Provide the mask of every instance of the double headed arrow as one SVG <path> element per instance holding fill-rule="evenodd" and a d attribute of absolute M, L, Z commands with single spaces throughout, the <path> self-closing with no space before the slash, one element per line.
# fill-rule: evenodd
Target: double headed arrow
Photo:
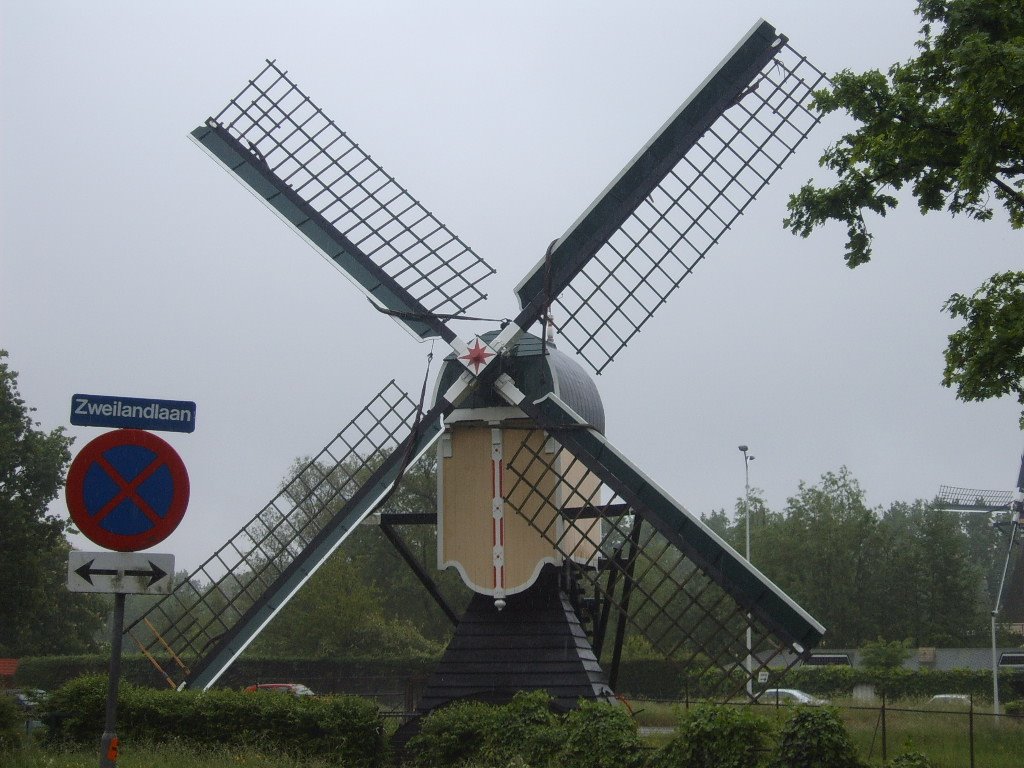
<path fill-rule="evenodd" d="M 73 571 L 91 585 L 93 576 L 119 576 L 150 577 L 147 587 L 151 587 L 158 581 L 167 576 L 167 572 L 163 570 L 150 560 L 147 561 L 150 567 L 146 570 L 129 569 L 91 568 L 96 559 L 92 559 Z"/>
<path fill-rule="evenodd" d="M 141 554 L 130 552 L 91 552 L 73 551 L 69 553 L 67 586 L 70 591 L 123 594 L 169 594 L 173 587 L 174 556 L 170 554 L 153 553 Z"/>

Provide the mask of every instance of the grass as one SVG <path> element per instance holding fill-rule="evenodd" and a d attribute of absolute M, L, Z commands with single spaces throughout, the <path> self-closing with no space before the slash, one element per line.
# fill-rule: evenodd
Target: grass
<path fill-rule="evenodd" d="M 962 768 L 970 764 L 969 717 L 967 712 L 929 711 L 923 702 L 903 701 L 886 708 L 885 730 L 887 759 L 910 750 L 923 753 L 939 768 Z M 119 768 L 327 768 L 338 764 L 323 760 L 305 759 L 260 749 L 201 749 L 182 742 L 161 744 L 123 744 L 118 763 Z M 974 718 L 974 754 L 976 768 L 1019 768 L 1024 750 L 1024 719 L 996 718 L 976 711 Z M 860 756 L 871 766 L 882 766 L 882 730 L 878 707 L 846 701 L 835 703 Z M 47 750 L 27 738 L 24 748 L 0 755 L 4 768 L 95 768 L 98 760 L 96 749 Z M 666 702 L 632 701 L 632 705 L 638 725 L 659 728 L 673 727 L 686 706 Z M 793 711 L 790 707 L 763 706 L 755 710 L 779 727 Z M 661 732 L 644 738 L 650 746 L 660 746 L 670 740 L 672 733 Z"/>
<path fill-rule="evenodd" d="M 304 760 L 279 753 L 248 749 L 242 750 L 221 748 L 215 749 L 200 749 L 184 743 L 173 742 L 161 744 L 123 745 L 117 762 L 118 768 L 329 768 L 337 768 L 338 763 L 319 760 Z M 98 761 L 98 748 L 61 750 L 45 749 L 29 742 L 23 749 L 0 755 L 4 768 L 96 768 Z"/>
<path fill-rule="evenodd" d="M 888 705 L 885 720 L 886 759 L 890 760 L 903 752 L 912 751 L 921 752 L 930 758 L 938 768 L 962 768 L 970 765 L 970 726 L 968 710 L 938 710 L 928 705 L 926 700 L 907 700 Z M 976 709 L 974 716 L 974 764 L 979 768 L 1019 768 L 1024 750 L 1024 719 L 997 718 Z M 882 727 L 879 705 L 872 706 L 851 700 L 833 701 L 861 758 L 873 766 L 882 766 Z M 639 726 L 661 728 L 674 726 L 686 705 L 665 702 L 631 701 L 635 718 Z M 779 728 L 792 712 L 791 707 L 766 705 L 755 710 Z M 671 738 L 670 734 L 656 733 L 644 738 L 648 743 L 659 747 Z"/>

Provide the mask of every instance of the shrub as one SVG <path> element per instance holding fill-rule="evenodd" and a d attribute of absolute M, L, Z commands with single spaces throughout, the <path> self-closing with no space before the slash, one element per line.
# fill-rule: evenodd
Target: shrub
<path fill-rule="evenodd" d="M 21 733 L 24 727 L 25 715 L 14 699 L 6 695 L 0 695 L 0 752 L 11 749 L 19 745 L 21 740 Z"/>
<path fill-rule="evenodd" d="M 623 707 L 603 702 L 581 700 L 578 708 L 567 713 L 564 717 L 564 741 L 554 764 L 566 768 L 626 768 L 643 765 L 645 761 L 644 746 L 640 739 L 636 723 Z"/>
<path fill-rule="evenodd" d="M 1005 714 L 1013 717 L 1024 718 L 1024 700 L 1019 700 L 1015 701 L 1011 701 L 1006 703 L 1004 707 Z"/>
<path fill-rule="evenodd" d="M 478 757 L 484 748 L 487 736 L 494 731 L 495 708 L 482 702 L 472 701 L 459 701 L 433 711 L 422 719 L 420 731 L 410 739 L 406 746 L 407 762 L 412 765 L 428 768 L 443 768 L 462 765 Z"/>
<path fill-rule="evenodd" d="M 750 709 L 707 704 L 701 704 L 681 716 L 676 736 L 653 759 L 652 768 L 753 768 L 758 765 L 766 748 L 770 727 L 767 721 L 753 714 Z"/>
<path fill-rule="evenodd" d="M 432 712 L 423 719 L 420 731 L 406 745 L 406 764 L 427 768 L 476 765 L 497 766 L 526 765 L 532 768 L 627 768 L 644 765 L 644 748 L 636 724 L 622 707 L 601 702 L 581 701 L 579 708 L 560 716 L 550 710 L 551 699 L 545 692 L 518 693 L 508 705 L 493 706 L 473 701 L 456 702 Z"/>
<path fill-rule="evenodd" d="M 910 648 L 910 641 L 887 641 L 880 637 L 877 641 L 867 642 L 861 647 L 861 656 L 864 667 L 871 672 L 883 672 L 901 668 L 904 661 L 912 655 Z"/>
<path fill-rule="evenodd" d="M 519 692 L 508 705 L 495 708 L 492 723 L 492 730 L 488 733 L 480 756 L 486 765 L 508 765 L 516 756 L 533 768 L 541 768 L 558 752 L 563 739 L 560 718 L 551 711 L 551 698 L 545 691 Z"/>
<path fill-rule="evenodd" d="M 916 752 L 908 752 L 898 756 L 886 764 L 886 768 L 933 768 L 934 764 L 923 754 Z"/>
<path fill-rule="evenodd" d="M 159 742 L 177 740 L 198 745 L 252 745 L 295 755 L 338 757 L 345 765 L 372 766 L 380 764 L 388 754 L 383 722 L 374 703 L 353 697 L 292 697 L 280 694 L 256 694 L 233 691 L 181 692 L 148 689 L 121 683 L 118 700 L 118 734 L 125 740 Z M 52 740 L 92 745 L 99 737 L 104 727 L 107 679 L 101 676 L 89 676 L 72 681 L 54 693 L 47 704 L 45 719 L 50 726 L 48 737 Z"/>
<path fill-rule="evenodd" d="M 798 708 L 781 730 L 777 755 L 777 762 L 780 768 L 857 768 L 861 766 L 852 743 L 836 711 L 826 707 Z"/>

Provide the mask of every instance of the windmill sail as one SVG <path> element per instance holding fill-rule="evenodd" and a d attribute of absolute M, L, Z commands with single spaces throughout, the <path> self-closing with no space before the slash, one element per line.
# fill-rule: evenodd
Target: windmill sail
<path fill-rule="evenodd" d="M 823 636 L 824 628 L 739 554 L 617 452 L 606 439 L 552 394 L 526 409 L 560 446 L 554 452 L 535 449 L 546 440 L 525 440 L 509 462 L 509 498 L 522 500 L 514 508 L 569 560 L 586 563 L 576 571 L 605 609 L 593 617 L 595 649 L 600 653 L 611 609 L 619 616 L 618 643 L 627 624 L 665 656 L 701 670 L 698 695 L 728 697 L 743 689 L 747 681 L 771 665 L 776 673 L 799 661 Z M 602 502 L 599 488 L 579 482 L 592 472 L 616 495 Z M 538 475 L 538 465 L 558 478 L 541 485 L 531 480 Z M 752 636 L 750 669 L 745 666 L 747 629 Z M 573 489 L 556 495 L 551 489 L 566 483 Z M 564 524 L 557 526 L 550 521 L 555 517 Z M 601 535 L 595 551 L 594 534 Z"/>
<path fill-rule="evenodd" d="M 665 539 L 682 552 L 732 596 L 743 608 L 753 614 L 799 654 L 819 643 L 825 629 L 750 563 L 723 541 L 698 518 L 673 499 L 616 450 L 608 441 L 552 393 L 535 404 L 521 404 L 539 425 L 591 472 L 596 475 L 634 512 L 649 522 Z"/>
<path fill-rule="evenodd" d="M 546 304 L 555 301 L 561 336 L 600 374 L 715 245 L 820 120 L 820 115 L 808 107 L 813 90 L 826 82 L 826 77 L 789 46 L 769 23 L 761 21 L 655 135 L 516 289 L 523 312 L 516 321 L 524 329 L 541 316 Z"/>
<path fill-rule="evenodd" d="M 310 100 L 273 61 L 269 63 L 220 113 L 192 131 L 191 138 L 343 271 L 375 304 L 389 311 L 417 337 L 440 336 L 449 341 L 454 337 L 435 316 L 459 315 L 486 297 L 479 284 L 495 271 L 415 199 Z"/>
<path fill-rule="evenodd" d="M 417 404 L 392 381 L 384 387 L 318 454 L 305 464 L 270 502 L 175 589 L 125 630 L 139 648 L 152 655 L 168 651 L 180 661 L 189 687 L 208 688 L 369 513 L 386 498 L 403 469 L 429 448 L 439 436 L 440 414 L 428 413 L 416 431 Z"/>

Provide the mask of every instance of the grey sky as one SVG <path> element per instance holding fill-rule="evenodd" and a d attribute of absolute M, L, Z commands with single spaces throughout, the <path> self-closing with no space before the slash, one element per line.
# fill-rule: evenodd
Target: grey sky
<path fill-rule="evenodd" d="M 272 56 L 350 136 L 500 272 L 487 283 L 489 316 L 513 315 L 512 287 L 761 15 L 823 70 L 881 68 L 912 55 L 917 29 L 912 0 L 610 3 L 326 2 L 261 3 L 13 2 L 0 2 L 0 239 L 0 341 L 44 427 L 66 425 L 74 392 L 196 400 L 199 409 L 195 434 L 162 434 L 181 452 L 192 479 L 192 503 L 177 533 L 157 547 L 193 567 L 264 504 L 295 457 L 316 452 L 391 376 L 409 392 L 419 389 L 429 348 L 372 310 L 360 294 L 189 141 L 187 133 L 222 106 Z M 941 482 L 1009 490 L 1016 476 L 1021 437 L 1012 400 L 965 406 L 939 385 L 945 336 L 955 327 L 939 310 L 951 292 L 972 290 L 995 271 L 1020 266 L 1022 238 L 999 217 L 988 225 L 933 214 L 922 219 L 911 203 L 873 226 L 876 260 L 852 273 L 843 265 L 840 227 L 801 241 L 781 229 L 786 196 L 814 174 L 819 151 L 845 127 L 834 119 L 822 125 L 717 249 L 600 380 L 611 441 L 695 513 L 731 507 L 743 490 L 742 442 L 752 447 L 751 480 L 778 509 L 799 485 L 845 464 L 863 484 L 873 505 L 933 496 Z M 101 430 L 69 427 L 79 449 Z M 459 326 L 466 337 L 487 327 Z"/>

